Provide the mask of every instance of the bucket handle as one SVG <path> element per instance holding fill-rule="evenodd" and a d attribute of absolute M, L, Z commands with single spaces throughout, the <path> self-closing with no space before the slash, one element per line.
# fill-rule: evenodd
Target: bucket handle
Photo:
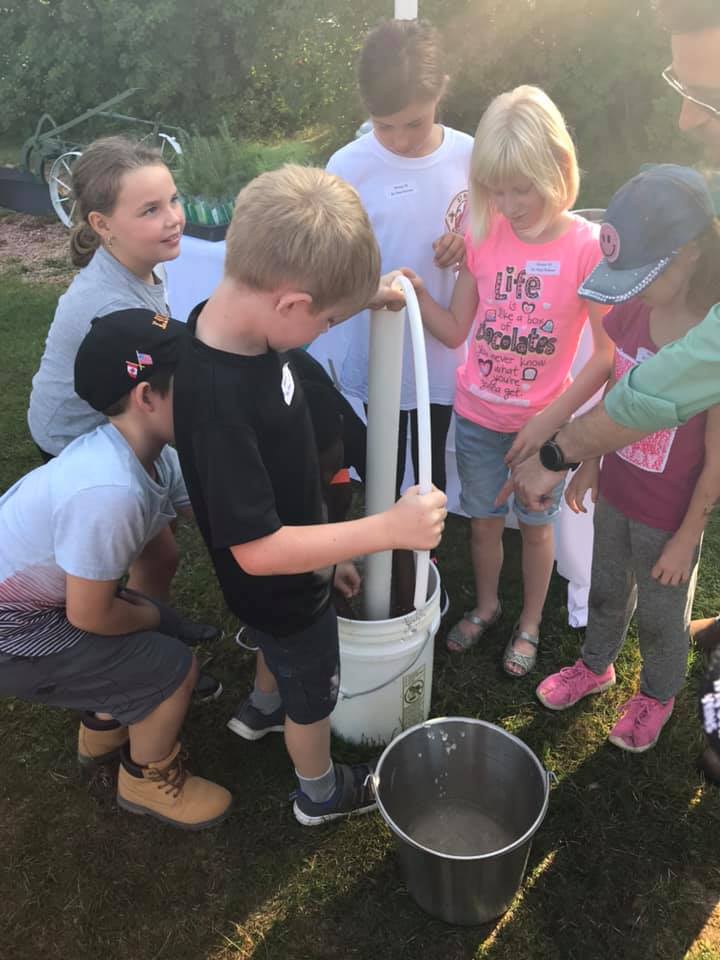
<path fill-rule="evenodd" d="M 349 693 L 341 687 L 340 687 L 338 696 L 340 700 L 350 700 L 358 698 L 380 691 L 395 682 L 412 669 L 419 661 L 424 653 L 429 642 L 436 634 L 440 624 L 440 616 L 438 615 L 432 622 L 427 631 L 426 636 L 418 652 L 410 664 L 411 665 L 405 667 L 389 679 L 370 689 L 353 693 Z"/>

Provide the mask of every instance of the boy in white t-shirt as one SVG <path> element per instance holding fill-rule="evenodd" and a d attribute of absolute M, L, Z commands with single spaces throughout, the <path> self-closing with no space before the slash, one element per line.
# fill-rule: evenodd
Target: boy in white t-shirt
<path fill-rule="evenodd" d="M 118 585 L 144 546 L 176 517 L 173 503 L 190 505 L 175 451 L 166 445 L 173 439 L 172 380 L 186 326 L 151 310 L 129 308 L 95 320 L 79 349 L 75 364 L 75 388 L 78 395 L 110 420 L 67 446 L 58 457 L 23 477 L 0 498 L 0 695 L 82 711 L 77 756 L 82 764 L 108 760 L 121 753 L 117 793 L 119 806 L 190 830 L 216 824 L 227 812 L 232 798 L 225 788 L 192 775 L 183 767 L 178 736 L 198 673 L 197 663 L 187 643 L 196 641 L 199 627 L 165 606 Z"/>
<path fill-rule="evenodd" d="M 360 94 L 371 117 L 372 131 L 340 149 L 330 159 L 327 169 L 356 187 L 379 243 L 383 273 L 402 267 L 413 267 L 424 279 L 437 302 L 449 306 L 458 268 L 464 258 L 463 239 L 468 192 L 468 177 L 473 138 L 436 122 L 436 113 L 448 83 L 439 35 L 427 21 L 384 21 L 367 36 L 360 57 L 358 75 Z M 455 391 L 455 371 L 465 358 L 465 344 L 452 350 L 426 331 L 431 413 L 433 483 L 441 490 L 446 490 L 445 448 Z M 367 403 L 369 315 L 365 310 L 350 321 L 350 339 L 341 377 L 344 392 Z M 398 492 L 404 475 L 408 425 L 411 429 L 413 459 L 417 475 L 417 402 L 410 336 L 406 330 L 403 359 L 398 474 Z"/>

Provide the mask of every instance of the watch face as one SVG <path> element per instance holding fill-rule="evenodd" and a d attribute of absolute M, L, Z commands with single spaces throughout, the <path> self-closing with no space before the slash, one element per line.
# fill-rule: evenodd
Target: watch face
<path fill-rule="evenodd" d="M 547 469 L 554 471 L 563 470 L 563 455 L 558 445 L 553 441 L 546 441 L 540 449 L 540 460 L 542 465 Z"/>

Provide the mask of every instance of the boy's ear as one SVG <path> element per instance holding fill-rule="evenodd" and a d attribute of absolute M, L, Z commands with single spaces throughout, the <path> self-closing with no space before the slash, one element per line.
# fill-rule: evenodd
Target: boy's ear
<path fill-rule="evenodd" d="M 287 291 L 279 296 L 276 302 L 275 309 L 284 314 L 291 314 L 297 307 L 304 306 L 307 310 L 311 307 L 313 299 L 311 294 L 300 291 Z"/>
<path fill-rule="evenodd" d="M 153 410 L 155 405 L 156 397 L 151 385 L 148 381 L 142 381 L 134 387 L 131 393 L 131 402 L 144 411 L 149 412 Z"/>

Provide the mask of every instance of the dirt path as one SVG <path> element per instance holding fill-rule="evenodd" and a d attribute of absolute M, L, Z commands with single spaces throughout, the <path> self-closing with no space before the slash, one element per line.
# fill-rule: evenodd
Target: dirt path
<path fill-rule="evenodd" d="M 8 212 L 0 216 L 0 269 L 15 268 L 29 281 L 67 284 L 75 272 L 69 258 L 68 230 L 56 220 L 24 214 Z"/>

